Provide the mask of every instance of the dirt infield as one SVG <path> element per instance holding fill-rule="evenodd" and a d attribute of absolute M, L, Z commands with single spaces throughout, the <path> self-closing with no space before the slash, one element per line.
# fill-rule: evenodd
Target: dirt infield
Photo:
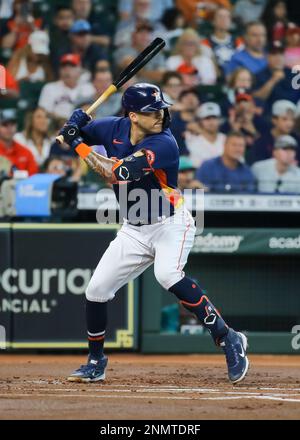
<path fill-rule="evenodd" d="M 250 356 L 251 367 L 246 380 L 238 386 L 232 386 L 227 379 L 224 358 L 220 356 L 206 355 L 160 355 L 110 354 L 106 381 L 102 384 L 79 384 L 66 382 L 65 378 L 72 370 L 86 361 L 84 356 L 50 355 L 20 355 L 0 354 L 0 419 L 147 419 L 296 419 L 300 419 L 300 356 Z"/>

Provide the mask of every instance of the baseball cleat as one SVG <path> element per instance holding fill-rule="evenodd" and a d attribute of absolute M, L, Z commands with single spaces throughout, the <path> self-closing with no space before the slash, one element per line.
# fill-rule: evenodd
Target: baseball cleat
<path fill-rule="evenodd" d="M 233 329 L 229 329 L 228 334 L 221 340 L 220 344 L 225 354 L 228 371 L 228 375 L 231 382 L 235 384 L 243 380 L 247 373 L 249 366 L 249 361 L 246 355 L 246 350 L 248 345 L 246 336 L 242 333 L 234 331 Z"/>
<path fill-rule="evenodd" d="M 73 382 L 85 382 L 83 383 L 103 381 L 105 378 L 105 369 L 109 360 L 104 355 L 99 359 L 92 359 L 89 357 L 86 365 L 82 365 L 79 369 L 75 370 L 67 379 L 68 381 Z"/>

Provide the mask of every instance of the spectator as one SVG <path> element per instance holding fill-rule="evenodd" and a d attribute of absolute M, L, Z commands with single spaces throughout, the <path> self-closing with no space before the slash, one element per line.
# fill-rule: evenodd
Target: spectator
<path fill-rule="evenodd" d="M 111 71 L 107 69 L 98 70 L 94 73 L 92 83 L 94 87 L 94 92 L 92 96 L 87 100 L 85 96 L 81 99 L 83 100 L 76 103 L 76 107 L 81 107 L 85 104 L 91 105 L 108 87 L 112 84 L 113 80 Z M 121 102 L 122 94 L 118 92 L 116 92 L 106 101 L 100 106 L 95 110 L 94 114 L 97 119 L 102 117 L 118 115 L 120 113 L 122 106 Z"/>
<path fill-rule="evenodd" d="M 287 135 L 280 136 L 275 140 L 273 154 L 273 158 L 257 162 L 252 166 L 252 170 L 257 180 L 259 192 L 272 193 L 300 193 L 300 170 L 296 165 L 296 153 L 298 146 L 297 141 L 291 136 Z"/>
<path fill-rule="evenodd" d="M 161 0 L 158 2 L 154 0 L 151 0 L 150 5 L 150 10 L 149 14 L 152 19 L 156 21 L 161 21 L 162 17 L 166 10 L 173 7 L 173 0 Z M 121 20 L 128 20 L 134 11 L 134 0 L 120 0 L 118 3 L 118 10 L 119 16 Z M 148 7 L 148 1 L 147 4 Z"/>
<path fill-rule="evenodd" d="M 106 54 L 103 49 L 97 44 L 92 42 L 91 37 L 91 26 L 88 21 L 82 20 L 75 21 L 70 29 L 70 40 L 68 44 L 64 48 L 57 50 L 56 55 L 57 56 L 53 56 L 53 61 L 57 66 L 59 63 L 59 58 L 63 55 L 67 53 L 72 53 L 77 55 L 80 57 L 82 66 L 85 69 L 89 72 L 93 71 L 98 60 L 104 60 L 107 58 Z"/>
<path fill-rule="evenodd" d="M 54 157 L 59 159 L 65 164 L 65 168 L 68 172 L 68 176 L 74 181 L 78 182 L 82 177 L 83 173 L 85 169 L 85 165 L 81 166 L 82 162 L 79 158 L 75 150 L 65 143 L 61 144 L 56 141 L 54 141 L 51 146 L 50 153 L 50 158 Z"/>
<path fill-rule="evenodd" d="M 210 57 L 202 53 L 200 43 L 200 39 L 196 31 L 190 28 L 185 30 L 183 34 L 179 38 L 177 42 L 172 55 L 167 60 L 167 69 L 175 71 L 183 66 L 188 66 L 198 70 L 198 84 L 208 85 L 209 84 L 215 84 L 217 79 L 217 72 L 215 64 Z"/>
<path fill-rule="evenodd" d="M 166 42 L 166 50 L 172 50 L 178 38 L 183 32 L 186 25 L 184 16 L 181 11 L 176 8 L 170 8 L 165 11 L 161 20 L 161 24 L 163 25 L 163 29 L 161 30 L 161 34 L 163 35 Z"/>
<path fill-rule="evenodd" d="M 178 103 L 181 108 L 179 112 L 173 112 L 170 127 L 172 132 L 178 144 L 179 150 L 180 155 L 188 155 L 189 152 L 186 146 L 185 139 L 185 133 L 189 124 L 194 122 L 196 119 L 196 112 L 200 104 L 199 98 L 197 93 L 193 90 L 186 90 L 180 93 Z"/>
<path fill-rule="evenodd" d="M 300 146 L 300 139 L 294 132 L 296 117 L 296 105 L 289 101 L 285 100 L 277 100 L 272 107 L 272 129 L 264 132 L 253 144 L 248 157 L 248 163 L 252 164 L 255 162 L 271 158 L 275 141 L 279 136 L 286 135 L 292 135 Z M 299 149 L 297 151 L 297 160 L 299 161 L 300 158 Z"/>
<path fill-rule="evenodd" d="M 266 115 L 270 114 L 273 103 L 283 97 L 288 100 L 296 104 L 299 99 L 299 91 L 294 89 L 292 86 L 293 74 L 289 68 L 285 67 L 284 62 L 284 49 L 281 43 L 276 41 L 269 50 L 268 57 L 268 66 L 256 76 L 254 96 L 260 99 L 264 104 L 264 108 Z"/>
<path fill-rule="evenodd" d="M 224 99 L 220 103 L 222 111 L 222 115 L 227 117 L 228 115 L 229 109 L 235 105 L 237 92 L 242 89 L 249 91 L 251 91 L 253 87 L 254 78 L 250 71 L 244 67 L 240 67 L 235 70 L 227 79 L 227 85 L 225 89 L 225 95 Z"/>
<path fill-rule="evenodd" d="M 75 20 L 84 20 L 89 21 L 89 18 L 91 14 L 92 6 L 92 1 L 90 0 L 72 0 L 71 6 L 75 17 Z"/>
<path fill-rule="evenodd" d="M 228 134 L 224 147 L 223 155 L 206 161 L 199 168 L 196 173 L 196 178 L 208 188 L 210 192 L 215 192 L 222 193 L 226 192 L 245 193 L 254 192 L 255 188 L 255 182 L 254 177 L 249 167 L 244 164 L 243 159 L 245 153 L 246 141 L 242 133 L 233 131 Z"/>
<path fill-rule="evenodd" d="M 230 31 L 232 27 L 232 20 L 231 11 L 226 8 L 222 7 L 217 9 L 214 14 L 213 23 L 213 31 L 206 39 L 202 40 L 202 44 L 203 44 L 211 49 L 217 62 L 218 66 L 222 69 L 225 64 L 230 61 L 234 53 L 244 47 L 243 40 L 240 38 L 236 38 L 231 35 Z"/>
<path fill-rule="evenodd" d="M 0 89 L 0 101 L 2 97 L 4 99 L 9 98 L 18 98 L 19 96 L 19 90 L 20 92 L 19 84 L 14 77 L 6 67 L 6 70 L 5 76 L 6 84 L 5 89 Z"/>
<path fill-rule="evenodd" d="M 5 109 L 0 112 L 0 156 L 2 156 L 9 160 L 15 169 L 27 171 L 29 176 L 38 172 L 38 168 L 31 151 L 24 146 L 14 140 L 14 135 L 15 137 L 17 127 L 16 122 L 16 111 L 13 109 Z"/>
<path fill-rule="evenodd" d="M 244 67 L 249 70 L 252 74 L 256 75 L 261 71 L 267 66 L 267 61 L 265 53 L 266 39 L 266 31 L 265 27 L 262 23 L 258 22 L 251 22 L 247 25 L 244 38 L 245 40 L 245 49 L 236 52 L 228 63 L 226 63 L 224 67 L 226 75 L 230 75 L 236 68 L 240 67 Z"/>
<path fill-rule="evenodd" d="M 261 18 L 262 21 L 265 25 L 267 30 L 268 40 L 269 42 L 280 41 L 284 41 L 286 31 L 288 23 L 288 15 L 287 11 L 286 2 L 282 0 L 268 0 L 264 11 Z"/>
<path fill-rule="evenodd" d="M 238 23 L 241 26 L 255 21 L 260 20 L 267 0 L 238 0 L 235 5 L 233 14 L 234 18 Z"/>
<path fill-rule="evenodd" d="M 60 175 L 62 177 L 66 177 L 67 175 L 67 168 L 64 162 L 60 157 L 52 156 L 46 159 L 43 164 L 42 169 L 44 173 Z"/>
<path fill-rule="evenodd" d="M 213 102 L 206 102 L 200 106 L 197 115 L 199 118 L 198 133 L 194 134 L 188 131 L 186 133 L 186 145 L 190 154 L 190 158 L 195 168 L 197 168 L 206 160 L 221 155 L 223 153 L 226 136 L 219 131 L 221 122 L 221 110 L 219 105 Z"/>
<path fill-rule="evenodd" d="M 82 20 L 76 20 L 73 24 L 70 30 L 70 34 L 71 44 L 72 53 L 76 53 L 80 55 L 82 62 L 82 66 L 88 70 L 93 70 L 97 61 L 103 59 L 107 58 L 106 54 L 102 48 L 100 47 L 98 43 L 93 43 L 92 38 L 91 31 L 91 27 L 88 21 Z"/>
<path fill-rule="evenodd" d="M 21 0 L 15 0 L 13 7 L 14 13 L 13 17 L 7 21 L 5 28 L 1 30 L 1 34 L 4 35 L 2 39 L 2 48 L 14 50 L 24 47 L 28 42 L 29 35 L 35 30 L 41 29 L 42 25 L 42 18 L 34 18 L 32 14 L 32 3 L 27 1 Z"/>
<path fill-rule="evenodd" d="M 199 77 L 198 70 L 192 65 L 186 64 L 188 63 L 183 63 L 177 68 L 176 72 L 180 74 L 182 78 L 183 84 L 183 90 L 187 90 L 195 88 L 199 85 Z"/>
<path fill-rule="evenodd" d="M 164 97 L 166 101 L 172 104 L 171 110 L 172 112 L 180 110 L 180 105 L 178 102 L 179 96 L 183 89 L 183 83 L 182 76 L 176 72 L 168 71 L 163 75 L 162 82 L 162 89 Z"/>
<path fill-rule="evenodd" d="M 299 66 L 300 64 L 300 27 L 295 25 L 290 25 L 287 30 L 286 33 L 286 46 L 284 54 L 285 64 L 288 67 L 292 68 L 295 66 Z"/>
<path fill-rule="evenodd" d="M 229 119 L 221 126 L 221 131 L 226 134 L 231 131 L 240 131 L 245 136 L 246 144 L 247 157 L 252 146 L 256 139 L 263 133 L 269 129 L 268 124 L 264 118 L 256 114 L 256 108 L 254 100 L 251 94 L 244 89 L 237 90 L 235 104 L 229 111 Z"/>
<path fill-rule="evenodd" d="M 92 0 L 72 0 L 72 10 L 75 16 L 75 20 L 83 20 L 89 22 L 91 26 L 91 39 L 92 43 L 94 43 L 104 47 L 108 47 L 111 40 L 109 34 L 108 29 L 105 29 L 105 25 L 104 25 L 103 21 L 96 17 L 92 10 Z"/>
<path fill-rule="evenodd" d="M 44 82 L 53 80 L 53 74 L 49 58 L 49 38 L 47 33 L 43 31 L 35 31 L 30 34 L 27 45 L 15 51 L 7 66 L 7 68 L 14 77 L 16 81 L 26 80 L 31 82 L 44 81 Z"/>
<path fill-rule="evenodd" d="M 60 78 L 59 80 L 45 85 L 42 90 L 39 100 L 39 106 L 45 109 L 51 117 L 55 119 L 62 118 L 67 119 L 74 109 L 74 105 L 82 96 L 91 96 L 93 92 L 93 86 L 79 83 L 79 79 L 81 71 L 80 58 L 78 54 L 66 54 L 61 57 L 59 74 Z"/>
<path fill-rule="evenodd" d="M 178 188 L 182 191 L 186 189 L 191 189 L 202 188 L 202 187 L 201 183 L 197 180 L 195 178 L 195 167 L 194 167 L 192 162 L 189 158 L 185 156 L 181 156 L 179 161 L 178 178 Z"/>
<path fill-rule="evenodd" d="M 177 0 L 176 4 L 179 10 L 181 10 L 185 17 L 185 18 L 189 25 L 195 25 L 197 22 L 205 20 L 211 20 L 213 16 L 214 11 L 219 7 L 224 7 L 231 11 L 232 6 L 230 0 L 207 0 L 204 2 L 199 2 L 199 0 Z"/>
<path fill-rule="evenodd" d="M 154 31 L 161 34 L 164 29 L 162 25 L 159 21 L 152 17 L 152 13 L 151 8 L 152 0 L 134 0 L 133 12 L 128 19 L 120 21 L 117 26 L 116 31 L 114 38 L 114 43 L 116 47 L 125 46 L 130 46 L 132 39 L 132 34 L 139 24 L 146 22 L 150 22 L 151 26 L 152 26 Z"/>
<path fill-rule="evenodd" d="M 153 27 L 148 23 L 144 22 L 139 24 L 133 33 L 131 45 L 121 47 L 115 51 L 114 58 L 115 58 L 115 62 L 119 69 L 122 70 L 143 50 L 149 45 L 152 39 Z M 165 71 L 165 58 L 163 54 L 159 53 L 153 58 L 146 65 L 142 70 L 138 72 L 139 81 L 160 82 Z"/>
<path fill-rule="evenodd" d="M 59 55 L 62 51 L 66 53 L 68 50 L 70 44 L 69 37 L 69 32 L 74 22 L 74 14 L 71 8 L 67 6 L 63 5 L 58 7 L 55 13 L 52 26 L 50 28 L 50 47 L 51 57 L 54 63 L 58 58 L 59 60 Z"/>
<path fill-rule="evenodd" d="M 2 20 L 6 20 L 12 17 L 13 13 L 13 6 L 14 0 L 6 0 L 5 2 L 1 2 L 0 7 L 0 19 Z"/>
<path fill-rule="evenodd" d="M 51 139 L 49 131 L 49 119 L 46 112 L 43 108 L 37 107 L 35 110 L 27 114 L 25 122 L 25 128 L 23 132 L 16 133 L 14 140 L 26 146 L 32 153 L 34 157 L 37 164 L 41 165 L 44 161 L 49 156 L 51 143 Z"/>
<path fill-rule="evenodd" d="M 42 169 L 44 173 L 55 174 L 64 177 L 68 178 L 68 180 L 73 182 L 77 182 L 81 179 L 82 175 L 82 171 L 78 158 L 69 160 L 62 156 L 51 155 L 44 163 Z"/>

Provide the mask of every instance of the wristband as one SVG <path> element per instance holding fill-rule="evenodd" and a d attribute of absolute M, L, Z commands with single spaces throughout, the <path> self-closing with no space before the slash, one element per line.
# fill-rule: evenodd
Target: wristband
<path fill-rule="evenodd" d="M 84 159 L 93 151 L 92 148 L 87 145 L 83 143 L 80 143 L 75 149 L 75 150 L 79 156 L 83 159 Z"/>

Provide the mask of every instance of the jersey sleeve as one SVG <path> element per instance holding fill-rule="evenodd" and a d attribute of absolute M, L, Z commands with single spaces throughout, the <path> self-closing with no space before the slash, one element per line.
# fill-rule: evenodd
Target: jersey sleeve
<path fill-rule="evenodd" d="M 86 126 L 82 127 L 80 131 L 84 142 L 89 145 L 104 145 L 105 147 L 111 143 L 113 135 L 113 129 L 114 123 L 117 118 L 115 117 L 106 117 L 100 119 L 89 122 Z"/>
<path fill-rule="evenodd" d="M 163 169 L 172 167 L 178 165 L 179 159 L 179 150 L 177 144 L 175 140 L 168 136 L 164 136 L 156 135 L 145 139 L 142 144 L 141 148 L 147 152 L 148 161 L 153 169 Z"/>

